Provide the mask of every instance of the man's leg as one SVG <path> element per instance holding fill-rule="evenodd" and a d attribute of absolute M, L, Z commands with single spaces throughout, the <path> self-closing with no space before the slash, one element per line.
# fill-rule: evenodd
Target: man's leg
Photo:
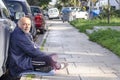
<path fill-rule="evenodd" d="M 34 69 L 35 70 L 43 72 L 48 72 L 54 69 L 57 70 L 63 69 L 63 68 L 67 67 L 68 64 L 64 62 L 57 62 L 57 58 L 58 58 L 56 54 L 51 54 L 49 55 L 35 58 L 32 59 L 32 62 Z"/>
<path fill-rule="evenodd" d="M 48 72 L 52 70 L 53 68 L 54 70 L 54 68 L 53 64 L 56 63 L 52 60 L 51 56 L 47 55 L 47 56 L 38 57 L 34 58 L 32 58 L 32 63 L 35 71 Z"/>

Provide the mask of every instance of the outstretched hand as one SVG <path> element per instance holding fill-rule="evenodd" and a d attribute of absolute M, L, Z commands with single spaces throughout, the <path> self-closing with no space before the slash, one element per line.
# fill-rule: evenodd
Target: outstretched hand
<path fill-rule="evenodd" d="M 50 54 L 50 55 L 53 61 L 57 62 L 58 57 L 57 54 L 54 53 Z"/>

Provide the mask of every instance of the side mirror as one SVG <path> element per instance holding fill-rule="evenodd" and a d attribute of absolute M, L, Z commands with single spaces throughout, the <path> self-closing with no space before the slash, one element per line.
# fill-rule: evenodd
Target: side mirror
<path fill-rule="evenodd" d="M 25 13 L 23 12 L 16 12 L 15 15 L 15 19 L 18 19 L 16 20 L 20 19 L 20 18 L 25 16 Z"/>

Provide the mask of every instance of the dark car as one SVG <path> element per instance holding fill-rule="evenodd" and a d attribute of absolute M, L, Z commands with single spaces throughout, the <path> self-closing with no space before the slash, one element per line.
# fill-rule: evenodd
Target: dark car
<path fill-rule="evenodd" d="M 0 53 L 0 80 L 4 80 L 5 79 L 1 79 L 1 76 L 7 72 L 6 65 L 6 63 L 8 55 L 8 50 L 9 42 L 10 34 L 14 29 L 16 25 L 11 19 L 9 10 L 7 9 L 3 2 L 3 0 L 0 0 L 0 6 L 1 4 L 0 9 L 0 50 L 1 48 Z"/>
<path fill-rule="evenodd" d="M 46 25 L 45 20 L 42 9 L 38 6 L 31 6 L 32 15 L 34 16 L 34 20 L 36 28 L 36 29 L 40 31 L 40 33 L 42 33 L 43 34 L 46 30 Z"/>
<path fill-rule="evenodd" d="M 11 17 L 12 16 L 14 21 L 17 23 L 18 20 L 19 19 L 14 17 L 16 12 L 24 12 L 24 14 L 30 17 L 31 17 L 32 25 L 31 31 L 30 31 L 34 38 L 36 35 L 36 30 L 35 25 L 33 19 L 33 17 L 31 11 L 30 6 L 26 0 L 4 0 L 7 6 L 11 13 Z"/>

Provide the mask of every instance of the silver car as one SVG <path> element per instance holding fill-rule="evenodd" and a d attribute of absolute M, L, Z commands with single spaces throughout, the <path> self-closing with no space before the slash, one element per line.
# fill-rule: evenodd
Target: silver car
<path fill-rule="evenodd" d="M 10 14 L 8 10 L 5 5 L 4 6 L 3 0 L 0 0 L 0 6 L 1 4 L 0 9 L 0 50 L 1 48 L 0 53 L 0 76 L 1 76 L 6 73 L 7 69 L 6 68 L 6 63 L 8 55 L 8 48 L 9 44 L 10 32 L 13 31 L 16 25 L 13 21 L 10 20 Z"/>

